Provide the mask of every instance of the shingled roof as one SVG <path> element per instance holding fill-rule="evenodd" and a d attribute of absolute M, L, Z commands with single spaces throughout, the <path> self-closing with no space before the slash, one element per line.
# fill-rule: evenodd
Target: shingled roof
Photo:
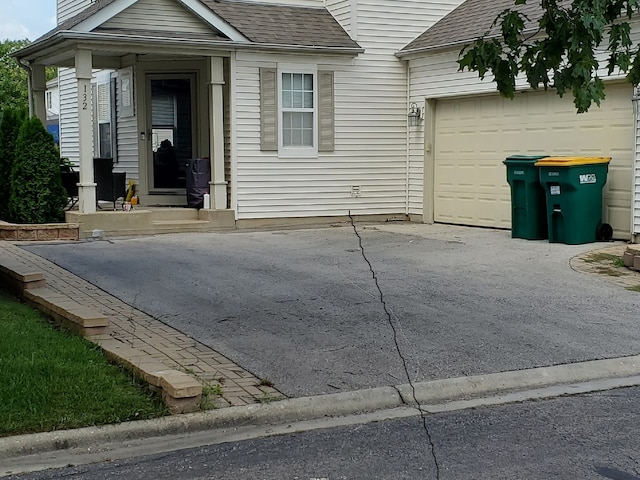
<path fill-rule="evenodd" d="M 459 46 L 469 43 L 484 35 L 489 29 L 497 16 L 503 11 L 508 8 L 520 11 L 528 18 L 524 28 L 531 30 L 537 28 L 537 23 L 542 14 L 539 2 L 531 1 L 525 5 L 514 6 L 514 0 L 467 0 L 402 49 L 397 56 L 440 48 Z"/>
<path fill-rule="evenodd" d="M 352 40 L 326 8 L 298 7 L 275 4 L 259 4 L 255 2 L 245 2 L 233 0 L 200 0 L 211 10 L 225 20 L 237 30 L 253 42 L 263 44 L 316 46 L 323 47 L 340 47 L 359 48 L 358 44 Z"/>
<path fill-rule="evenodd" d="M 348 35 L 327 9 L 319 7 L 301 7 L 276 4 L 261 4 L 256 2 L 231 0 L 200 0 L 204 5 L 253 43 L 265 45 L 359 49 L 359 45 Z M 97 0 L 95 3 L 36 40 L 38 42 L 54 35 L 59 32 L 71 29 L 117 0 Z"/>

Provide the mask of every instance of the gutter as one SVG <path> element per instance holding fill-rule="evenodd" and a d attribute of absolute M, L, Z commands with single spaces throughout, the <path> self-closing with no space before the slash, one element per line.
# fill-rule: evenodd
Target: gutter
<path fill-rule="evenodd" d="M 449 49 L 455 47 L 460 47 L 470 43 L 474 42 L 479 38 L 491 39 L 500 38 L 500 34 L 498 34 L 489 36 L 470 38 L 453 42 L 445 43 L 423 47 L 419 47 L 406 50 L 402 50 L 395 53 L 395 57 L 402 58 L 413 54 L 428 53 L 433 52 L 433 51 Z M 539 29 L 532 29 L 523 31 L 524 36 L 525 35 L 536 32 Z"/>
<path fill-rule="evenodd" d="M 33 88 L 33 82 L 32 77 L 33 73 L 31 68 L 29 62 L 22 59 L 16 58 L 18 65 L 27 71 L 28 89 L 28 101 L 29 117 L 33 116 L 35 110 L 34 106 L 33 93 L 32 94 Z"/>
<path fill-rule="evenodd" d="M 133 36 L 121 34 L 66 31 L 60 31 L 49 37 L 15 52 L 11 55 L 17 58 L 23 58 L 59 44 L 67 40 L 82 41 L 98 43 L 102 41 L 116 41 L 134 43 L 144 43 L 150 45 L 154 45 L 182 47 L 188 46 L 200 49 L 224 48 L 226 50 L 262 50 L 294 52 L 308 52 L 332 54 L 357 55 L 366 51 L 361 47 L 334 47 L 306 45 L 255 43 L 232 41 L 215 41 L 202 39 L 174 38 L 147 36 Z"/>

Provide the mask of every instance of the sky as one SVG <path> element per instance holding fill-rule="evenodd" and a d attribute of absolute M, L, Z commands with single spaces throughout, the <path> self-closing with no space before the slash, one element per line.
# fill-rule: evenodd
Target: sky
<path fill-rule="evenodd" d="M 0 0 L 0 41 L 8 40 L 20 40 L 26 38 L 33 41 L 40 36 L 55 27 L 56 5 L 56 0 Z"/>

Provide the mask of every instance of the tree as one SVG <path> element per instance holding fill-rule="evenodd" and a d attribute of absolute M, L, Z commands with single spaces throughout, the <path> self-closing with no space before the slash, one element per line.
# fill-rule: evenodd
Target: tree
<path fill-rule="evenodd" d="M 3 113 L 0 125 L 0 220 L 9 220 L 9 204 L 11 183 L 10 178 L 15 156 L 15 147 L 20 128 L 27 116 L 26 110 L 5 109 Z"/>
<path fill-rule="evenodd" d="M 0 43 L 0 112 L 8 108 L 28 108 L 28 79 L 27 71 L 18 64 L 11 54 L 19 49 L 24 47 L 30 43 L 29 40 L 6 40 Z"/>
<path fill-rule="evenodd" d="M 28 108 L 28 76 L 27 71 L 19 65 L 16 59 L 11 56 L 12 53 L 30 44 L 29 40 L 26 39 L 22 40 L 6 40 L 0 43 L 0 113 L 8 108 Z M 53 67 L 47 67 L 46 72 L 46 79 L 47 81 L 57 76 L 57 70 Z"/>
<path fill-rule="evenodd" d="M 60 160 L 58 150 L 53 138 L 46 130 L 38 118 L 32 117 L 24 122 L 21 127 L 16 144 L 14 162 L 11 175 L 11 189 L 9 205 L 10 220 L 15 223 L 45 223 L 62 221 L 64 217 L 64 208 L 67 202 L 66 192 L 62 185 L 60 170 Z"/>
<path fill-rule="evenodd" d="M 633 45 L 629 20 L 640 11 L 640 0 L 540 0 L 539 18 L 530 18 L 519 10 L 528 0 L 514 0 L 514 8 L 509 8 L 500 13 L 486 34 L 472 44 L 464 47 L 459 57 L 460 70 L 476 71 L 482 80 L 488 73 L 494 76 L 499 92 L 507 98 L 514 98 L 517 77 L 523 73 L 527 82 L 533 88 L 554 88 L 561 97 L 568 91 L 572 93 L 578 113 L 587 112 L 594 102 L 599 106 L 605 95 L 605 87 L 599 72 L 601 66 L 596 51 L 605 51 L 608 74 L 623 73 L 634 86 L 640 82 L 640 47 Z M 537 26 L 533 30 L 528 27 L 532 22 Z"/>

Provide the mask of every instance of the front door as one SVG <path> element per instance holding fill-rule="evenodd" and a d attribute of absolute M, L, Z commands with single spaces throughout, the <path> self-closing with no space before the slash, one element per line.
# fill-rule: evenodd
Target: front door
<path fill-rule="evenodd" d="M 149 111 L 147 117 L 150 122 L 147 129 L 151 136 L 149 157 L 149 177 L 150 193 L 160 194 L 165 193 L 170 194 L 185 190 L 185 166 L 188 160 L 193 158 L 195 142 L 195 109 L 194 98 L 195 74 L 174 74 L 170 75 L 148 74 L 147 79 L 148 105 Z"/>

